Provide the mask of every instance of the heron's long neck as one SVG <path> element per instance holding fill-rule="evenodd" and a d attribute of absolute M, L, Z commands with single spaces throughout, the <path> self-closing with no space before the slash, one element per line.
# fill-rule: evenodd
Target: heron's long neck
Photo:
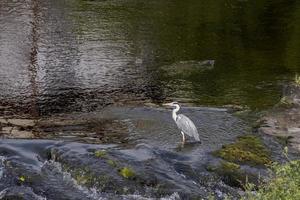
<path fill-rule="evenodd" d="M 180 107 L 179 105 L 175 105 L 176 107 L 172 112 L 172 117 L 174 120 L 175 122 L 177 118 L 177 114 L 175 114 L 179 111 Z"/>

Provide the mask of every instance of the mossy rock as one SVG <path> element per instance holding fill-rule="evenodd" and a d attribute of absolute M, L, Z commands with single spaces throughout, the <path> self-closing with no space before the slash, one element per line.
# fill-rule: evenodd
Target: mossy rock
<path fill-rule="evenodd" d="M 131 179 L 135 177 L 135 174 L 133 170 L 129 167 L 123 167 L 120 171 L 120 175 L 125 178 L 127 179 Z"/>
<path fill-rule="evenodd" d="M 95 156 L 99 158 L 105 158 L 107 156 L 107 152 L 104 150 L 96 150 L 94 153 Z"/>
<path fill-rule="evenodd" d="M 117 193 L 122 193 L 121 188 L 114 184 L 114 178 L 108 174 L 97 174 L 90 169 L 82 168 L 65 167 L 64 170 L 68 171 L 71 175 L 77 182 L 79 185 L 83 185 L 89 188 L 91 187 L 95 187 L 99 189 L 101 191 L 113 190 Z"/>
<path fill-rule="evenodd" d="M 231 144 L 225 145 L 219 150 L 213 152 L 213 155 L 224 159 L 224 160 L 240 164 L 247 164 L 253 166 L 260 165 L 264 165 L 271 164 L 270 152 L 267 150 L 263 143 L 261 139 L 253 135 L 245 135 L 238 138 L 236 142 Z"/>
<path fill-rule="evenodd" d="M 254 174 L 245 171 L 241 169 L 240 165 L 230 162 L 226 161 L 222 161 L 217 165 L 213 165 L 207 166 L 207 170 L 215 173 L 219 175 L 226 184 L 231 186 L 234 187 L 239 187 L 241 188 L 248 182 L 256 184 L 258 183 L 258 177 Z"/>

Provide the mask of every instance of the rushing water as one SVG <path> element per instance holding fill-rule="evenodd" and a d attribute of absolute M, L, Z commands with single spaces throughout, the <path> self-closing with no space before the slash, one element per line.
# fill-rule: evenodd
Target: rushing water
<path fill-rule="evenodd" d="M 90 0 L 0 0 L 0 127 L 3 135 L 9 125 L 2 118 L 28 118 L 36 120 L 34 125 L 25 127 L 26 134 L 41 140 L 0 140 L 0 198 L 16 198 L 16 194 L 23 193 L 25 199 L 138 199 L 159 197 L 165 199 L 189 199 L 196 196 L 205 198 L 210 192 L 221 199 L 226 192 L 235 195 L 239 192 L 223 184 L 218 177 L 214 177 L 206 171 L 205 166 L 210 162 L 214 162 L 210 152 L 250 131 L 249 125 L 226 110 L 213 107 L 232 106 L 254 110 L 264 110 L 274 105 L 281 98 L 281 87 L 284 82 L 292 80 L 300 70 L 300 5 L 298 0 L 251 1 L 243 0 L 191 0 L 187 1 L 173 0 Z M 200 133 L 202 144 L 190 143 L 183 148 L 179 145 L 180 135 L 170 115 L 170 111 L 156 105 L 171 100 L 198 107 L 185 107 L 181 110 L 194 121 Z M 141 176 L 138 184 L 121 179 L 116 170 L 111 171 L 105 160 L 94 159 L 92 150 L 106 148 L 110 157 L 123 164 L 132 166 Z M 113 187 L 99 184 L 99 180 L 90 185 L 79 182 L 74 171 L 87 168 L 96 176 L 102 177 L 104 172 L 111 176 Z M 25 175 L 25 182 L 19 179 Z M 114 192 L 117 187 L 123 190 Z M 10 129 L 10 135 L 15 129 Z"/>

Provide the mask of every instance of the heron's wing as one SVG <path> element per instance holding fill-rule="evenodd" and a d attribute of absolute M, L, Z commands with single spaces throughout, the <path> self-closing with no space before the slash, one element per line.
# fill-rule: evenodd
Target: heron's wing
<path fill-rule="evenodd" d="M 200 141 L 199 136 L 197 129 L 194 124 L 189 118 L 182 114 L 180 114 L 177 116 L 176 123 L 178 127 L 178 128 L 186 134 L 190 136 L 195 138 L 195 140 Z"/>

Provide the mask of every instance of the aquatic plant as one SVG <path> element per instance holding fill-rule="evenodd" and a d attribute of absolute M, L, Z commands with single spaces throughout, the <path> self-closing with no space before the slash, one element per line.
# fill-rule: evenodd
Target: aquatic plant
<path fill-rule="evenodd" d="M 243 135 L 245 136 L 238 137 L 238 138 L 236 142 L 231 144 L 225 145 L 219 150 L 213 152 L 214 155 L 222 158 L 225 160 L 236 163 L 243 164 L 248 164 L 253 166 L 257 165 L 261 165 L 270 164 L 271 162 L 270 154 L 267 150 L 262 141 L 257 137 L 253 135 Z"/>
<path fill-rule="evenodd" d="M 125 178 L 129 179 L 135 177 L 135 174 L 133 170 L 129 167 L 123 167 L 120 171 L 120 175 Z"/>
<path fill-rule="evenodd" d="M 94 153 L 95 156 L 99 158 L 101 158 L 106 157 L 107 153 L 105 150 L 96 150 Z"/>

